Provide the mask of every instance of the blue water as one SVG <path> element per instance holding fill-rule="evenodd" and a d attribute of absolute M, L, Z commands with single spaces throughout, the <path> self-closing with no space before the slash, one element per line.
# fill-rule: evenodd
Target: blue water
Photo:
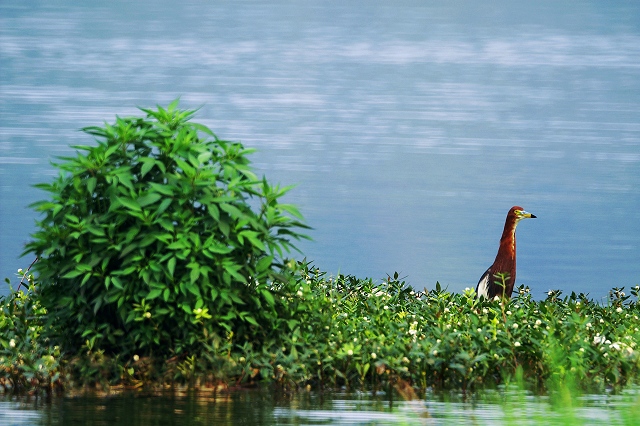
<path fill-rule="evenodd" d="M 569 406 L 553 406 L 548 397 L 534 396 L 525 392 L 500 392 L 490 391 L 465 397 L 461 395 L 429 394 L 422 400 L 406 401 L 390 398 L 382 392 L 374 396 L 366 392 L 305 392 L 286 393 L 260 390 L 246 390 L 231 392 L 173 394 L 169 393 L 152 396 L 129 394 L 97 397 L 89 395 L 70 398 L 55 398 L 49 401 L 35 398 L 6 398 L 0 401 L 0 424 L 9 426 L 38 425 L 84 425 L 88 426 L 121 425 L 167 426 L 222 425 L 410 425 L 458 425 L 462 424 L 485 425 L 560 425 L 575 424 L 604 425 L 633 425 L 633 410 L 637 410 L 639 398 L 637 389 L 631 389 L 624 393 L 616 395 L 587 395 L 573 399 Z"/>
<path fill-rule="evenodd" d="M 539 217 L 522 223 L 518 227 L 518 283 L 528 284 L 538 299 L 550 289 L 584 292 L 601 301 L 611 287 L 640 285 L 640 4 L 635 2 L 538 2 L 526 5 L 509 2 L 248 2 L 153 2 L 3 1 L 0 5 L 0 279 L 30 264 L 33 256 L 18 257 L 34 229 L 35 213 L 26 206 L 46 195 L 29 185 L 50 180 L 55 172 L 49 161 L 71 152 L 68 145 L 92 143 L 78 128 L 136 113 L 136 106 L 148 107 L 180 97 L 184 107 L 201 108 L 195 120 L 209 125 L 220 137 L 260 149 L 253 157 L 255 167 L 272 181 L 297 185 L 286 201 L 298 204 L 312 227 L 313 241 L 299 244 L 305 256 L 325 271 L 381 279 L 397 270 L 415 288 L 432 288 L 437 280 L 455 292 L 474 285 L 495 256 L 507 210 L 518 203 Z"/>

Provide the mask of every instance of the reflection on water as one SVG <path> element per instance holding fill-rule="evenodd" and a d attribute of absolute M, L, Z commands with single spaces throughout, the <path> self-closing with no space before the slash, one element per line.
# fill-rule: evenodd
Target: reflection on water
<path fill-rule="evenodd" d="M 484 425 L 511 424 L 581 424 L 604 425 L 631 424 L 640 406 L 640 393 L 635 389 L 619 395 L 590 395 L 573 400 L 573 406 L 552 407 L 547 397 L 535 397 L 522 392 L 487 392 L 464 399 L 461 395 L 429 395 L 425 401 L 391 401 L 384 394 L 376 396 L 366 393 L 327 393 L 305 392 L 286 394 L 264 390 L 247 390 L 206 395 L 192 393 L 179 395 L 147 396 L 132 394 L 101 398 L 88 396 L 71 398 L 57 398 L 47 402 L 35 399 L 0 399 L 0 425 L 158 425 L 208 425 L 212 424 L 247 425 L 295 424 L 374 425 L 392 424 L 415 425 L 473 424 Z"/>
<path fill-rule="evenodd" d="M 636 285 L 640 274 L 640 196 L 640 29 L 636 23 L 640 4 L 577 5 L 570 7 L 550 1 L 525 6 L 498 1 L 461 7 L 456 3 L 375 4 L 368 2 L 313 3 L 269 2 L 189 3 L 178 9 L 161 0 L 114 5 L 65 1 L 48 4 L 0 3 L 0 55 L 3 61 L 0 88 L 0 276 L 8 276 L 33 259 L 16 259 L 33 228 L 35 214 L 25 206 L 45 195 L 28 185 L 48 180 L 54 172 L 49 162 L 54 156 L 69 153 L 68 145 L 91 142 L 76 129 L 136 112 L 135 107 L 166 103 L 180 95 L 185 107 L 202 107 L 196 119 L 211 126 L 220 136 L 260 149 L 253 159 L 260 173 L 282 184 L 299 183 L 287 200 L 299 205 L 313 228 L 314 242 L 301 243 L 302 251 L 322 269 L 378 279 L 397 270 L 414 286 L 432 288 L 436 279 L 456 292 L 473 285 L 494 258 L 506 211 L 514 204 L 523 205 L 540 219 L 519 227 L 519 282 L 530 285 L 538 299 L 550 288 L 587 293 L 601 299 L 609 287 Z"/>

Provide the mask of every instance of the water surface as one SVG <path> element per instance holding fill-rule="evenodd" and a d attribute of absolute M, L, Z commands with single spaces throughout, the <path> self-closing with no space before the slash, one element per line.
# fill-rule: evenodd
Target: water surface
<path fill-rule="evenodd" d="M 344 425 L 448 425 L 465 424 L 488 425 L 517 424 L 556 424 L 631 425 L 640 403 L 636 389 L 619 395 L 589 395 L 574 400 L 571 406 L 553 406 L 547 397 L 536 397 L 524 392 L 489 392 L 467 397 L 455 394 L 429 394 L 425 400 L 407 401 L 391 399 L 383 393 L 374 396 L 369 393 L 338 393 L 300 392 L 289 394 L 264 390 L 245 390 L 233 392 L 205 395 L 193 393 L 176 395 L 150 396 L 131 394 L 108 397 L 83 396 L 72 398 L 55 398 L 50 401 L 18 398 L 0 400 L 0 422 L 4 425 L 143 425 L 147 426 L 184 425 L 308 425 L 321 424 Z"/>
<path fill-rule="evenodd" d="M 31 256 L 17 258 L 34 229 L 35 214 L 25 206 L 45 196 L 29 185 L 51 179 L 55 172 L 49 161 L 71 152 L 68 145 L 92 143 L 77 129 L 137 112 L 135 107 L 165 104 L 180 96 L 183 107 L 201 108 L 196 120 L 210 126 L 218 135 L 260 149 L 252 158 L 257 169 L 275 182 L 298 185 L 286 201 L 298 204 L 312 227 L 313 242 L 301 242 L 300 249 L 323 270 L 379 279 L 398 270 L 415 288 L 432 288 L 437 280 L 455 292 L 474 285 L 495 256 L 507 209 L 518 203 L 539 217 L 519 224 L 517 282 L 529 285 L 538 299 L 549 289 L 583 292 L 601 300 L 610 287 L 640 284 L 640 4 L 631 2 L 567 4 L 547 1 L 525 6 L 504 2 L 403 2 L 390 4 L 365 2 L 275 2 L 246 1 L 217 3 L 152 1 L 95 3 L 7 1 L 0 3 L 0 227 L 0 275 L 5 278 L 32 261 Z"/>

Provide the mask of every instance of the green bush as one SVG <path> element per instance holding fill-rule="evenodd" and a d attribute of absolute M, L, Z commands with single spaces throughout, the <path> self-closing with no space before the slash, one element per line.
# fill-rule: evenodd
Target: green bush
<path fill-rule="evenodd" d="M 78 151 L 76 157 L 61 157 L 59 178 L 36 186 L 50 193 L 51 198 L 32 205 L 43 217 L 26 249 L 40 258 L 35 267 L 40 284 L 40 302 L 47 311 L 48 322 L 57 331 L 51 337 L 68 353 L 77 353 L 83 346 L 125 356 L 134 354 L 162 356 L 198 351 L 202 343 L 220 335 L 234 334 L 246 339 L 259 341 L 269 335 L 283 312 L 288 312 L 282 297 L 275 297 L 271 289 L 283 265 L 283 255 L 293 247 L 291 239 L 307 238 L 297 230 L 306 227 L 297 208 L 278 201 L 291 188 L 274 186 L 252 174 L 247 154 L 253 152 L 239 143 L 220 140 L 206 126 L 188 121 L 196 111 L 179 109 L 176 100 L 166 108 L 142 109 L 146 117 L 117 118 L 114 124 L 82 129 L 97 138 L 97 146 L 73 146 Z"/>

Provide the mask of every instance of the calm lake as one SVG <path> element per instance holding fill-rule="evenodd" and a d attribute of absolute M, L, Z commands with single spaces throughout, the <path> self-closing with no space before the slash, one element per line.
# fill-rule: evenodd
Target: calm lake
<path fill-rule="evenodd" d="M 33 257 L 18 258 L 38 216 L 27 205 L 46 196 L 32 184 L 49 181 L 56 172 L 49 161 L 72 152 L 68 145 L 93 143 L 79 128 L 137 113 L 136 106 L 164 105 L 180 96 L 182 107 L 201 108 L 195 120 L 210 126 L 222 139 L 237 140 L 260 150 L 252 157 L 258 172 L 274 182 L 297 185 L 285 201 L 297 204 L 314 230 L 310 234 L 315 240 L 298 245 L 305 256 L 325 271 L 380 279 L 397 271 L 415 288 L 433 288 L 436 281 L 457 292 L 474 285 L 495 256 L 506 213 L 512 205 L 521 205 L 539 217 L 518 227 L 518 282 L 529 285 L 535 298 L 543 298 L 549 289 L 587 293 L 602 301 L 611 287 L 640 284 L 640 2 L 489 2 L 249 1 L 220 2 L 180 1 L 49 2 L 5 0 L 0 3 L 0 278 L 13 277 L 16 269 L 28 267 Z"/>
<path fill-rule="evenodd" d="M 126 395 L 104 398 L 91 397 L 59 398 L 47 401 L 32 399 L 0 399 L 0 423 L 7 426 L 36 425 L 142 425 L 146 426 L 239 425 L 457 425 L 465 424 L 482 425 L 524 424 L 529 425 L 634 425 L 639 413 L 640 395 L 636 389 L 620 395 L 584 396 L 573 401 L 573 406 L 553 406 L 547 397 L 535 397 L 523 392 L 487 392 L 466 400 L 460 395 L 429 395 L 425 400 L 415 401 L 391 400 L 383 395 L 373 396 L 368 393 L 332 393 L 302 392 L 285 395 L 267 391 L 248 390 L 214 395 L 187 394 L 146 397 L 138 395 Z"/>

